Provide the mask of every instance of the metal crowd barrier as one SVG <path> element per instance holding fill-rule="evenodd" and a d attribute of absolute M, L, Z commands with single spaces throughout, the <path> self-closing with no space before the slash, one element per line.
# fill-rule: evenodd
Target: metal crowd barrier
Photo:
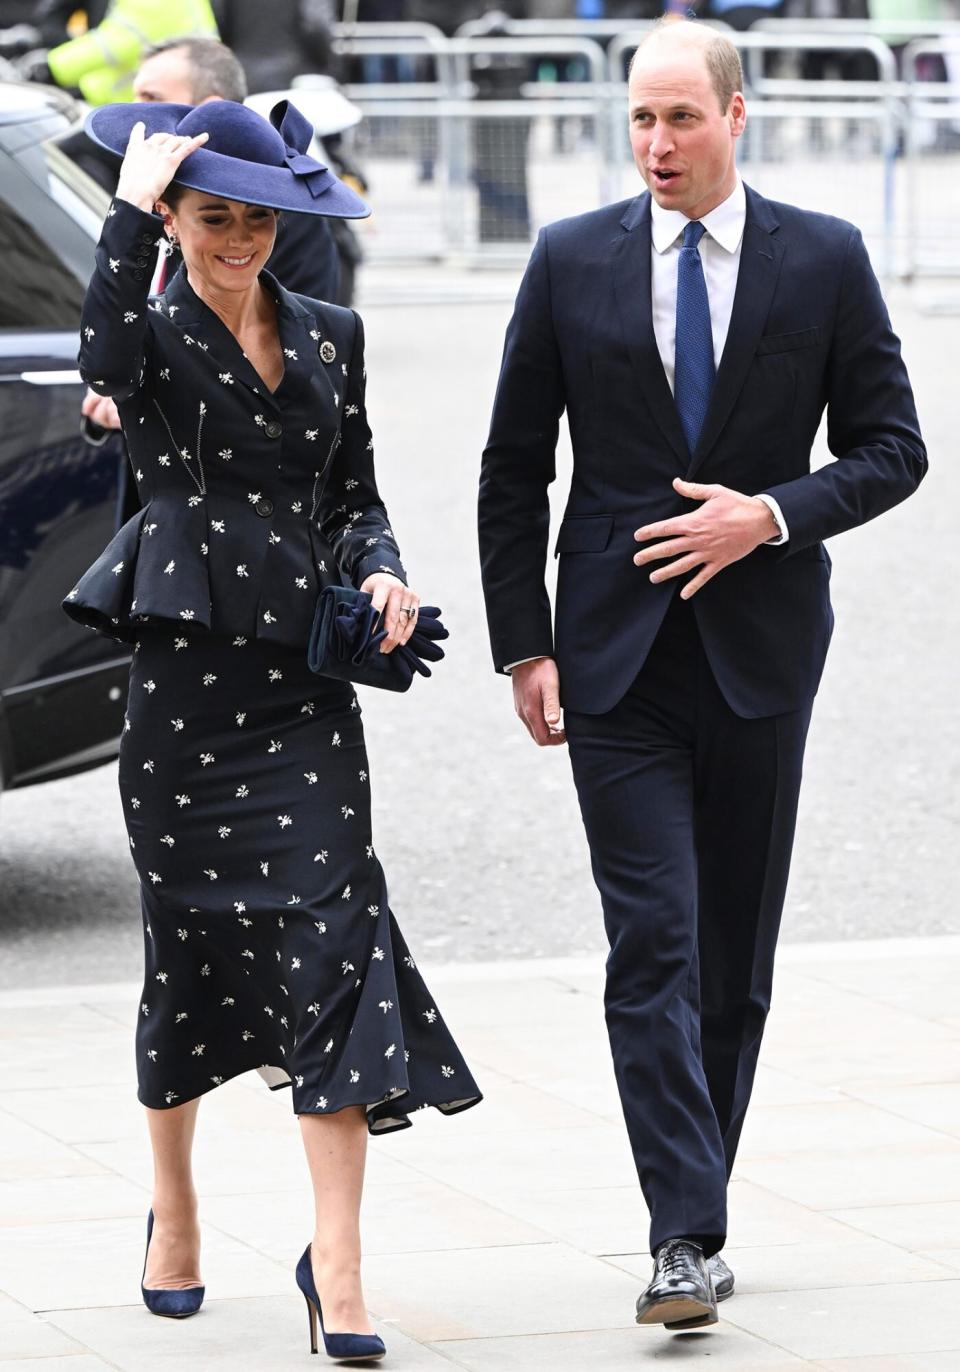
<path fill-rule="evenodd" d="M 588 40 L 517 38 L 494 40 L 462 38 L 439 40 L 422 38 L 420 60 L 435 73 L 433 80 L 375 86 L 347 85 L 345 93 L 362 107 L 366 119 L 357 131 L 356 149 L 369 173 L 373 205 L 380 210 L 363 239 L 371 260 L 433 259 L 473 263 L 523 264 L 538 223 L 604 203 L 612 197 L 612 154 L 605 108 L 606 66 L 602 47 Z M 530 64 L 543 57 L 578 60 L 588 76 L 588 81 L 541 83 L 528 80 Z M 406 53 L 410 46 L 404 40 L 351 36 L 348 49 L 352 57 Z"/>
<path fill-rule="evenodd" d="M 539 225 L 637 192 L 642 186 L 630 153 L 624 74 L 627 58 L 651 26 L 597 22 L 513 21 L 507 38 L 470 37 L 470 24 L 453 40 L 428 25 L 339 25 L 337 48 L 359 62 L 403 59 L 403 79 L 351 82 L 345 91 L 365 112 L 356 134 L 358 154 L 368 170 L 376 215 L 364 234 L 369 257 L 375 261 L 441 260 L 481 265 L 522 264 Z M 849 21 L 814 26 L 785 22 L 729 35 L 744 55 L 749 123 L 739 151 L 744 178 L 763 194 L 850 219 L 860 225 L 880 273 L 907 277 L 934 269 L 960 274 L 960 243 L 955 232 L 960 144 L 948 146 L 960 123 L 960 36 L 930 37 L 927 29 L 904 50 L 900 75 L 894 53 L 870 25 Z M 877 80 L 802 80 L 794 74 L 810 54 L 861 57 L 877 70 Z M 952 84 L 918 80 L 918 65 L 931 58 L 958 63 Z"/>
<path fill-rule="evenodd" d="M 903 274 L 907 280 L 920 276 L 960 276 L 960 124 L 960 32 L 956 37 L 938 40 L 920 39 L 909 43 L 903 54 L 903 75 L 907 90 L 905 181 L 906 250 Z M 922 59 L 934 57 L 943 63 L 946 81 L 918 80 L 918 67 Z"/>
<path fill-rule="evenodd" d="M 814 31 L 829 36 L 836 34 L 869 34 L 890 45 L 921 38 L 938 38 L 960 33 L 960 20 L 936 19 L 903 19 L 891 20 L 844 18 L 816 20 L 768 18 L 759 20 L 751 26 L 751 32 L 763 31 L 773 33 L 806 35 Z"/>

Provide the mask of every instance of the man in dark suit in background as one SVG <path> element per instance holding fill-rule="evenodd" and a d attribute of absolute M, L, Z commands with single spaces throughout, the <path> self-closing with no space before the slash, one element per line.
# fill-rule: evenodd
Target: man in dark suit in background
<path fill-rule="evenodd" d="M 732 1293 L 734 1277 L 719 1255 L 726 1238 L 726 1190 L 751 1090 L 771 988 L 774 953 L 789 868 L 806 732 L 832 629 L 830 562 L 821 541 L 873 518 L 913 493 L 927 465 L 908 378 L 859 232 L 846 222 L 765 200 L 739 181 L 734 154 L 746 117 L 738 52 L 723 36 L 685 20 L 655 29 L 635 55 L 628 87 L 632 148 L 649 194 L 546 227 L 534 248 L 509 328 L 481 481 L 479 541 L 494 662 L 512 675 L 516 709 L 538 744 L 567 742 L 610 944 L 604 1004 L 619 1092 L 651 1224 L 652 1280 L 637 1302 L 637 1321 L 684 1329 L 716 1322 L 716 1300 Z M 559 417 L 566 408 L 573 447 L 574 473 L 556 549 L 560 559 L 554 635 L 544 573 Z M 811 473 L 811 448 L 825 406 L 833 463 Z"/>

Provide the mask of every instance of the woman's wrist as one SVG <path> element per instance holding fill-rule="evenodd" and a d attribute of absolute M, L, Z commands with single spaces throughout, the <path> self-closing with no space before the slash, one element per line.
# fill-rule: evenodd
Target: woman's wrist
<path fill-rule="evenodd" d="M 115 194 L 115 199 L 121 200 L 146 213 L 153 213 L 156 200 L 155 196 L 137 192 L 135 188 L 124 186 L 122 179 L 118 184 Z"/>

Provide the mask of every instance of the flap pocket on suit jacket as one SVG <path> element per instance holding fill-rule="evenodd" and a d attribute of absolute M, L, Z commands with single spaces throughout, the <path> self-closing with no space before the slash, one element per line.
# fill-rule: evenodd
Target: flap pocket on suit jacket
<path fill-rule="evenodd" d="M 821 331 L 819 325 L 804 330 L 783 334 L 762 336 L 757 343 L 756 355 L 778 353 L 813 346 L 819 342 Z"/>
<path fill-rule="evenodd" d="M 614 519 L 612 515 L 583 515 L 566 517 L 560 526 L 554 556 L 564 553 L 601 552 L 607 547 L 612 533 Z"/>

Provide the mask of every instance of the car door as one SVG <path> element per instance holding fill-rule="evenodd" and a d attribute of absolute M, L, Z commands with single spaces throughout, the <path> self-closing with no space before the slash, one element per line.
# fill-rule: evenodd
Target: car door
<path fill-rule="evenodd" d="M 95 205 L 98 188 L 78 194 L 58 149 L 47 147 L 41 134 L 62 130 L 63 120 L 0 128 L 0 697 L 2 704 L 0 759 L 5 786 L 62 773 L 112 756 L 122 723 L 127 652 L 121 647 L 70 622 L 60 609 L 60 601 L 112 536 L 117 522 L 118 477 L 124 457 L 117 435 L 95 446 L 81 434 L 80 406 L 85 392 L 76 365 L 80 311 L 86 282 L 92 270 L 96 233 L 107 204 Z"/>

